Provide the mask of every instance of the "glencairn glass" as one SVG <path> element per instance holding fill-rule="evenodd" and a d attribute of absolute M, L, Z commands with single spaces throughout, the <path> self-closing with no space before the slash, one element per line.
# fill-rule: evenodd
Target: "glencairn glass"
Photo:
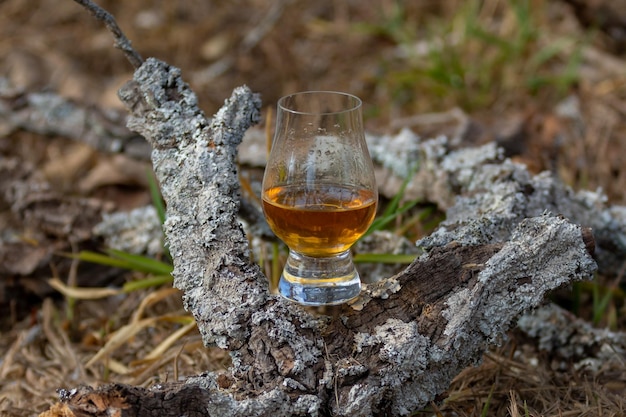
<path fill-rule="evenodd" d="M 362 102 L 358 97 L 340 92 L 312 91 L 288 95 L 278 100 L 276 130 L 264 175 L 262 189 L 263 212 L 272 230 L 289 247 L 289 255 L 279 282 L 278 291 L 284 297 L 305 305 L 331 305 L 343 303 L 356 297 L 361 291 L 361 282 L 349 249 L 368 229 L 376 214 L 378 196 L 372 161 L 366 145 L 361 112 Z"/>

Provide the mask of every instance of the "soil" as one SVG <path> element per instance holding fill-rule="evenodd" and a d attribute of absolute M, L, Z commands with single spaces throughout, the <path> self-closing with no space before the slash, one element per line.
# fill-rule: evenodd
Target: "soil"
<path fill-rule="evenodd" d="M 339 1 L 257 0 L 164 2 L 155 0 L 98 2 L 113 15 L 142 57 L 154 56 L 181 69 L 207 114 L 214 114 L 235 87 L 245 84 L 261 94 L 268 121 L 278 98 L 291 92 L 309 90 L 342 90 L 361 97 L 368 131 L 383 134 L 410 128 L 425 138 L 443 134 L 459 137 L 458 146 L 471 146 L 496 139 L 509 157 L 526 164 L 534 172 L 549 170 L 577 190 L 604 190 L 611 205 L 626 205 L 626 5 L 624 1 L 532 1 L 528 38 L 523 38 L 523 10 L 506 1 L 395 2 L 390 0 Z M 0 2 L 0 283 L 0 415 L 37 416 L 57 401 L 57 389 L 114 381 L 143 386 L 228 367 L 229 356 L 219 349 L 206 349 L 182 305 L 180 293 L 169 285 L 100 297 L 96 289 L 118 289 L 125 283 L 143 279 L 143 274 L 76 260 L 67 254 L 104 249 L 103 239 L 92 232 L 104 213 L 129 210 L 151 203 L 146 153 L 110 153 L 86 144 L 80 138 L 99 131 L 92 126 L 108 126 L 101 136 L 134 139 L 123 128 L 124 111 L 115 93 L 132 76 L 133 68 L 113 43 L 109 31 L 73 1 L 7 0 Z M 429 409 L 416 415 L 472 416 L 477 415 L 624 415 L 626 411 L 626 359 L 596 368 L 577 368 L 539 349 L 537 342 L 514 330 L 507 341 L 487 352 L 481 365 L 465 370 Z M 575 291 L 566 288 L 553 298 L 596 326 L 624 332 L 624 270 L 614 276 L 602 276 Z M 63 98 L 102 122 L 56 130 L 57 119 L 37 120 L 30 111 L 35 95 L 44 93 Z M 49 284 L 51 278 L 88 292 L 70 295 Z M 76 114 L 67 106 L 57 108 L 59 120 Z M 411 239 L 430 230 L 422 224 L 412 228 Z M 485 26 L 473 27 L 467 15 Z M 18 124 L 10 115 L 25 115 Z"/>

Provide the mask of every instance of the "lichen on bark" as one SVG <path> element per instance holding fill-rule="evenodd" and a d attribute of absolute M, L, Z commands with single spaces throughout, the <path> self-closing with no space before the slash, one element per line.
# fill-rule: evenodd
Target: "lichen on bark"
<path fill-rule="evenodd" d="M 498 203 L 512 196 L 513 201 L 524 204 L 519 176 L 499 176 L 496 186 L 482 190 L 482 201 L 491 197 L 495 203 L 473 216 L 458 216 L 458 222 L 448 221 L 430 237 L 419 242 L 425 252 L 398 275 L 367 286 L 355 303 L 328 309 L 326 314 L 313 314 L 301 307 L 269 293 L 268 284 L 259 267 L 250 261 L 247 240 L 237 218 L 239 207 L 239 187 L 235 159 L 237 147 L 246 129 L 259 119 L 260 99 L 246 87 L 239 87 L 211 121 L 204 116 L 191 89 L 182 81 L 179 70 L 155 59 L 149 59 L 136 71 L 134 79 L 119 94 L 131 113 L 128 126 L 145 136 L 153 146 L 152 160 L 167 206 L 165 232 L 174 262 L 175 285 L 184 291 L 185 305 L 195 317 L 206 345 L 216 345 L 230 351 L 233 365 L 227 374 L 203 373 L 186 381 L 207 415 L 257 416 L 330 415 L 344 416 L 407 415 L 429 403 L 464 367 L 476 363 L 490 343 L 498 343 L 519 314 L 539 304 L 547 292 L 567 283 L 590 277 L 596 266 L 582 237 L 589 232 L 564 218 L 546 213 L 525 218 L 511 215 L 509 206 Z M 446 180 L 458 183 L 479 176 L 467 160 L 462 170 L 429 162 L 428 169 L 446 173 Z M 64 400 L 78 402 L 78 393 Z M 498 165 L 497 157 L 485 162 Z M 435 158 L 446 160 L 445 152 Z M 463 162 L 463 154 L 454 157 Z"/>

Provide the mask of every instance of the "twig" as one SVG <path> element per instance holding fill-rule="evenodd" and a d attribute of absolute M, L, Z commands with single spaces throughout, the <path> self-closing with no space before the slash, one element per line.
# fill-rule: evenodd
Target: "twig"
<path fill-rule="evenodd" d="M 115 42 L 115 47 L 123 51 L 125 56 L 135 69 L 139 68 L 143 64 L 143 60 L 139 53 L 132 48 L 130 40 L 126 37 L 111 14 L 94 3 L 89 0 L 73 0 L 87 9 L 97 19 L 102 21 L 111 32 L 113 34 Z"/>

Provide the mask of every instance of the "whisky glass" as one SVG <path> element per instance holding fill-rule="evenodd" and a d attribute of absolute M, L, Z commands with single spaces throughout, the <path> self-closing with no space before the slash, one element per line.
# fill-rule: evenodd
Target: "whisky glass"
<path fill-rule="evenodd" d="M 272 230 L 289 247 L 289 254 L 278 285 L 278 291 L 283 297 L 305 305 L 332 305 L 344 303 L 359 295 L 361 288 L 360 277 L 353 263 L 350 248 L 367 230 L 375 217 L 378 195 L 372 162 L 365 141 L 361 109 L 362 103 L 358 97 L 340 92 L 312 91 L 288 95 L 278 100 L 276 130 L 264 175 L 262 189 L 263 212 Z"/>

